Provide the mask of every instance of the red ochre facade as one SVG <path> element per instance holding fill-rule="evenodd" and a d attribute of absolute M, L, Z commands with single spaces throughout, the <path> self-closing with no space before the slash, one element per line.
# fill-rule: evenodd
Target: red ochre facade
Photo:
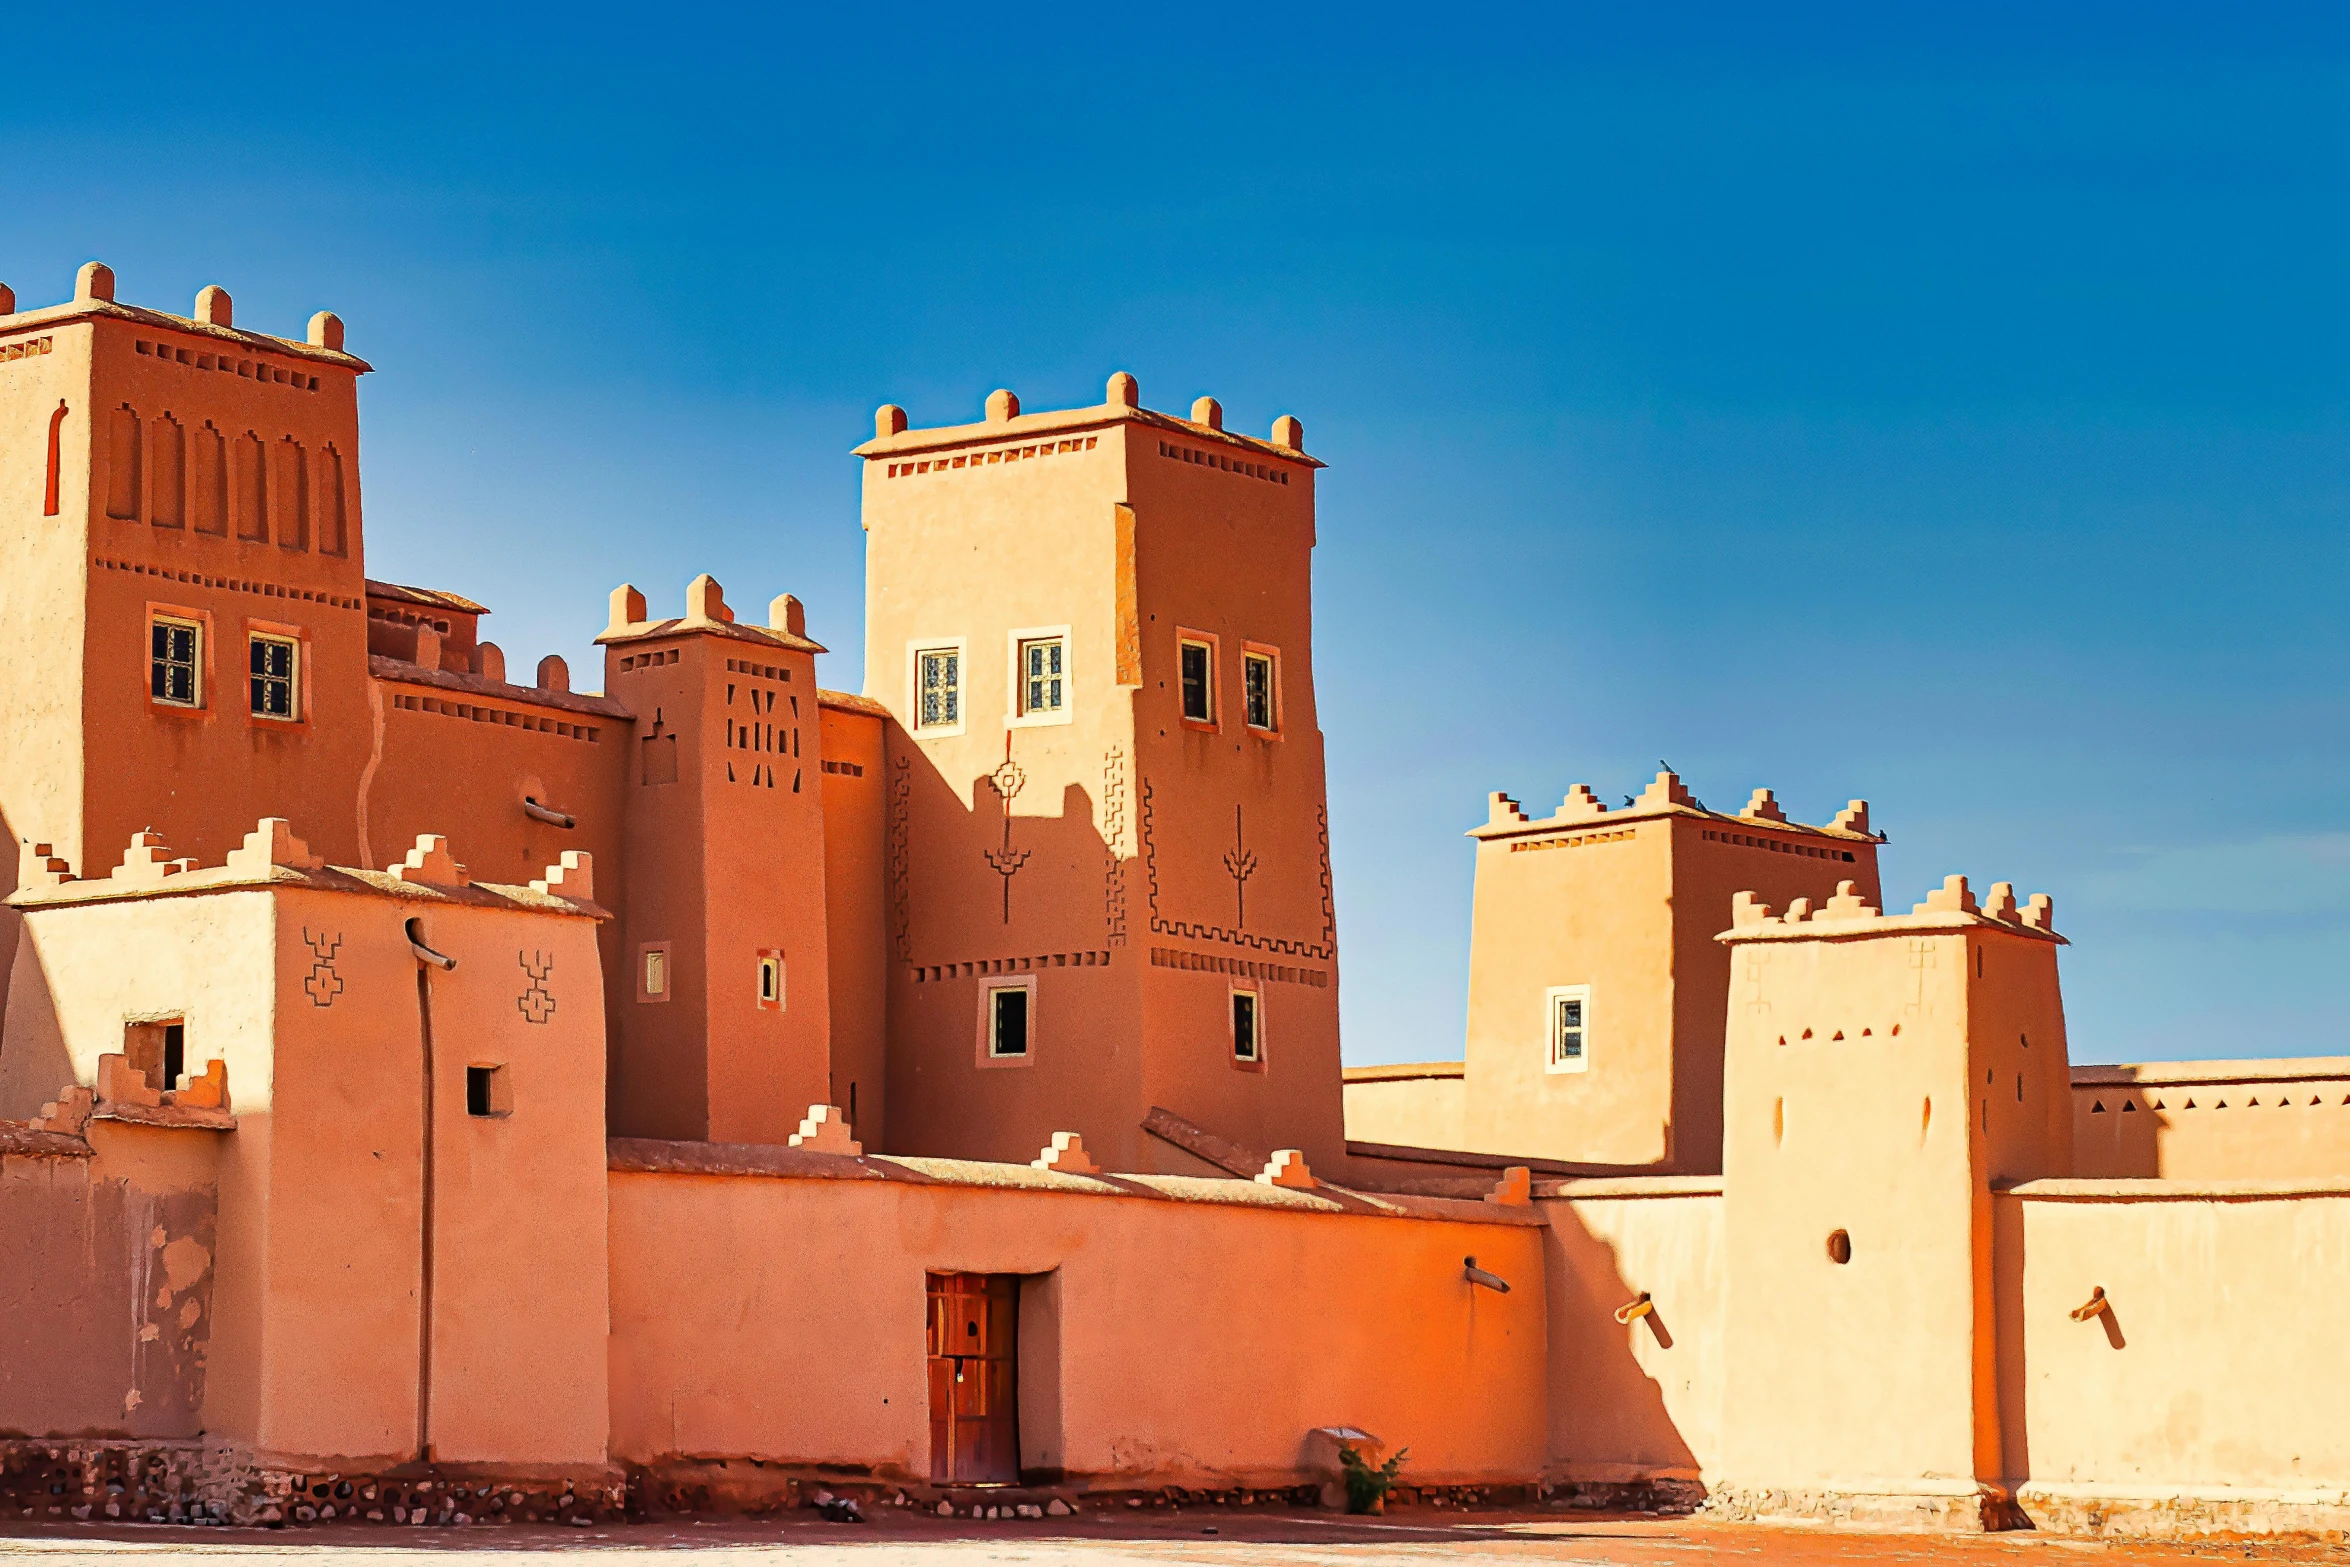
<path fill-rule="evenodd" d="M 2338 1528 L 2350 1511 L 2350 1444 L 2304 1393 L 2343 1361 L 2323 1305 L 2350 1287 L 2350 1076 L 2339 1061 L 2072 1069 L 2067 1060 L 2051 904 L 1953 878 L 1906 915 L 1884 909 L 1867 805 L 1806 827 L 1761 789 L 1736 813 L 1707 808 L 1670 772 L 1615 809 L 1580 785 L 1546 818 L 1495 794 L 1480 828 L 1465 1061 L 1341 1072 L 1336 921 L 1311 635 L 1316 472 L 1294 418 L 1261 439 L 1227 431 L 1213 399 L 1163 415 L 1119 374 L 1098 406 L 1029 414 L 999 391 L 975 424 L 916 431 L 890 406 L 863 447 L 867 692 L 824 691 L 797 599 L 739 611 L 707 575 L 662 604 L 624 584 L 605 607 L 600 692 L 548 657 L 522 680 L 458 593 L 366 578 L 356 380 L 369 370 L 325 312 L 296 340 L 249 331 L 216 288 L 187 317 L 123 304 L 96 263 L 64 304 L 0 315 L 0 812 L 19 852 L 0 926 L 1 1501 L 39 1517 L 574 1518 L 701 1498 L 763 1504 L 842 1476 L 968 1511 L 978 1477 L 1085 1507 L 1122 1488 L 1285 1493 L 1333 1479 L 1335 1428 L 1407 1458 L 1413 1488 L 1654 1500 L 1925 1527 Z M 987 1396 L 962 1399 L 937 1300 L 988 1300 Z"/>

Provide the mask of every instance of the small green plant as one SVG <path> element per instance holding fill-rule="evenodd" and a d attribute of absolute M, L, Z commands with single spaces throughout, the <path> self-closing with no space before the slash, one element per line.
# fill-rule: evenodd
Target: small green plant
<path fill-rule="evenodd" d="M 1382 1511 L 1384 1498 L 1395 1487 L 1397 1475 L 1409 1449 L 1401 1449 L 1379 1466 L 1373 1467 L 1353 1445 L 1341 1443 L 1338 1450 L 1347 1502 L 1347 1511 L 1352 1514 L 1368 1514 Z"/>

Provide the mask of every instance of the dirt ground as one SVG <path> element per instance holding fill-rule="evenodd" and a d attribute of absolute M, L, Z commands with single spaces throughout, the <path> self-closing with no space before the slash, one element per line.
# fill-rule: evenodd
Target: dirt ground
<path fill-rule="evenodd" d="M 1108 1511 L 1061 1520 L 986 1523 L 883 1508 L 867 1525 L 827 1523 L 810 1513 L 782 1521 L 733 1518 L 563 1529 L 527 1526 L 459 1529 L 318 1526 L 280 1530 L 130 1526 L 17 1526 L 0 1533 L 0 1562 L 10 1567 L 126 1567 L 196 1558 L 206 1567 L 289 1567 L 289 1562 L 364 1562 L 369 1567 L 495 1567 L 518 1552 L 557 1553 L 585 1560 L 666 1558 L 642 1567 L 769 1567 L 773 1564 L 837 1564 L 841 1567 L 972 1567 L 982 1564 L 1286 1564 L 1290 1567 L 1389 1567 L 1449 1558 L 1602 1567 L 1745 1562 L 1807 1567 L 1835 1564 L 1982 1564 L 2100 1560 L 2133 1567 L 2235 1561 L 2346 1564 L 2345 1545 L 2232 1538 L 2159 1545 L 2014 1533 L 1988 1537 L 1944 1537 L 1551 1512 L 1482 1512 L 1439 1520 L 1354 1519 L 1305 1509 Z"/>

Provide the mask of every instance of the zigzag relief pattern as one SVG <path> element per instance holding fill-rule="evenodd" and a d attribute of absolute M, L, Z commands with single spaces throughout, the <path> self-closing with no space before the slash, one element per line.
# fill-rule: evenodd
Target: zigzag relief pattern
<path fill-rule="evenodd" d="M 910 869 L 910 801 L 911 775 L 909 760 L 902 755 L 895 758 L 889 789 L 890 873 L 894 943 L 900 963 L 910 963 L 909 881 Z"/>
<path fill-rule="evenodd" d="M 1319 943 L 1292 938 L 1270 937 L 1208 923 L 1168 919 L 1159 912 L 1160 891 L 1156 865 L 1153 825 L 1153 785 L 1146 775 L 1140 782 L 1140 833 L 1152 932 L 1195 940 L 1216 941 L 1273 954 L 1335 961 L 1334 905 L 1329 865 L 1326 807 L 1318 812 L 1324 915 L 1324 936 Z"/>

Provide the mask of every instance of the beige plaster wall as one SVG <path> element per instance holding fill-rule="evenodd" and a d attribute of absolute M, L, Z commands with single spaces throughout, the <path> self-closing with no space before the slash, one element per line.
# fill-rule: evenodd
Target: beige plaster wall
<path fill-rule="evenodd" d="M 1346 1216 L 1186 1201 L 873 1181 L 614 1172 L 611 1178 L 613 1445 L 617 1460 L 733 1456 L 872 1467 L 878 1475 L 925 1479 L 928 1471 L 924 1312 L 926 1270 L 1024 1274 L 1058 1303 L 1056 1368 L 1024 1312 L 1023 1464 L 1083 1478 L 1198 1484 L 1296 1480 L 1307 1430 L 1347 1422 L 1410 1450 L 1408 1479 L 1527 1479 L 1542 1466 L 1545 1338 L 1541 1231 L 1531 1226 Z M 1516 1286 L 1504 1296 L 1465 1283 L 1467 1254 Z M 1234 1190 L 1234 1182 L 1201 1182 L 1204 1197 Z"/>
<path fill-rule="evenodd" d="M 1724 1385 L 1725 1269 L 1721 1183 L 1718 1178 L 1662 1178 L 1563 1182 L 1563 1196 L 1536 1204 L 1547 1220 L 1545 1250 L 1549 1307 L 1549 1474 L 1555 1481 L 1622 1482 L 1662 1478 L 1694 1481 L 1721 1468 Z M 1650 1294 L 1652 1311 L 1626 1325 L 1614 1319 L 1643 1292 Z"/>
<path fill-rule="evenodd" d="M 2071 1095 L 2075 1172 L 2083 1177 L 2158 1178 L 2193 1181 L 2259 1179 L 2298 1180 L 2350 1178 L 2350 1057 L 2296 1058 L 2075 1067 Z"/>
<path fill-rule="evenodd" d="M 1460 1063 L 1438 1063 L 1439 1070 L 1423 1075 L 1403 1075 L 1408 1068 L 1349 1069 L 1343 1084 L 1345 1128 L 1348 1140 L 1424 1148 L 1463 1149 L 1466 1106 L 1465 1078 Z"/>
<path fill-rule="evenodd" d="M 2336 1395 L 2344 1362 L 2340 1302 L 2350 1295 L 2350 1187 L 2225 1186 L 2146 1181 L 2045 1181 L 2028 1183 L 1995 1199 L 2002 1306 L 2002 1414 L 2009 1473 L 2034 1487 L 2136 1497 L 2264 1491 L 2350 1503 L 2350 1429 Z M 2101 1285 L 2112 1304 L 2110 1315 L 2080 1323 L 2069 1317 Z"/>

